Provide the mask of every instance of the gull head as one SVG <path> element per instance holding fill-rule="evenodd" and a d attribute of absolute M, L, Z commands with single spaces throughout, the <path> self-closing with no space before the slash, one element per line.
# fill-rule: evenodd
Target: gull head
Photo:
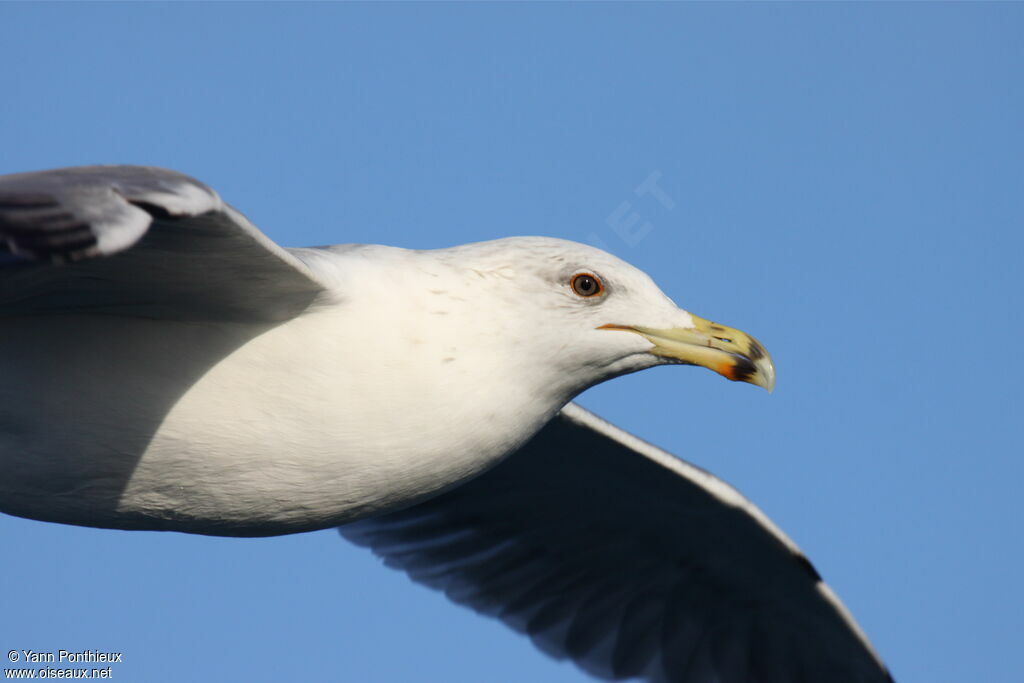
<path fill-rule="evenodd" d="M 771 391 L 775 381 L 775 366 L 762 345 L 747 333 L 699 317 L 677 306 L 644 272 L 600 249 L 570 241 L 538 237 L 515 237 L 430 252 L 464 272 L 468 288 L 490 291 L 493 302 L 489 315 L 500 322 L 501 336 L 513 343 L 514 353 L 527 352 L 535 361 L 539 358 L 560 376 L 572 378 L 567 390 L 572 394 L 609 378 L 663 364 L 681 364 L 705 367 L 730 380 L 750 383 Z"/>

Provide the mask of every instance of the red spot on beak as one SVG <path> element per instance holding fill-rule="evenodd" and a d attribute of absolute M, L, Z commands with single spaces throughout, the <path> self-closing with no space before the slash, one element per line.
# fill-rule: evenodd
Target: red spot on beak
<path fill-rule="evenodd" d="M 726 362 L 718 364 L 715 368 L 716 372 L 730 380 L 734 381 L 738 380 L 735 374 L 735 367 L 732 363 Z"/>

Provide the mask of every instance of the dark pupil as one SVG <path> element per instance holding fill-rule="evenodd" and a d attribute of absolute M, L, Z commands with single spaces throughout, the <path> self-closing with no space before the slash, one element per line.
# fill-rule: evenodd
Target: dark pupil
<path fill-rule="evenodd" d="M 578 292 L 583 295 L 591 295 L 596 291 L 597 287 L 596 283 L 593 278 L 586 276 L 581 276 L 577 278 L 576 287 Z"/>

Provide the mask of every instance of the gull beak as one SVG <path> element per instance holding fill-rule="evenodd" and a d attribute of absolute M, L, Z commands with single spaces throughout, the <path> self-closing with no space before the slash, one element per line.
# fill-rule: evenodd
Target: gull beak
<path fill-rule="evenodd" d="M 654 355 L 666 358 L 671 362 L 703 366 L 714 371 L 730 380 L 747 382 L 762 387 L 771 392 L 775 383 L 775 369 L 770 356 L 757 340 L 743 332 L 692 315 L 693 327 L 662 329 L 611 324 L 602 325 L 597 329 L 622 330 L 637 333 L 655 345 L 649 352 Z"/>

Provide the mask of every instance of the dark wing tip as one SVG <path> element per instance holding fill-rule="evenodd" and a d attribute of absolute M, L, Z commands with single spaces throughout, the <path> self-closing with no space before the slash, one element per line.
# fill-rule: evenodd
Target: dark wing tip
<path fill-rule="evenodd" d="M 0 200 L 0 250 L 28 260 L 49 260 L 56 263 L 78 260 L 95 254 L 98 240 L 92 225 L 62 206 L 58 198 L 50 194 L 27 192 L 22 193 L 1 192 Z"/>
<path fill-rule="evenodd" d="M 164 219 L 174 216 L 193 216 L 220 208 L 220 198 L 204 184 L 177 172 L 158 168 L 127 166 L 88 166 L 0 176 L 0 253 L 7 252 L 22 261 L 47 261 L 61 263 L 117 253 L 132 246 L 146 233 L 153 219 Z"/>

